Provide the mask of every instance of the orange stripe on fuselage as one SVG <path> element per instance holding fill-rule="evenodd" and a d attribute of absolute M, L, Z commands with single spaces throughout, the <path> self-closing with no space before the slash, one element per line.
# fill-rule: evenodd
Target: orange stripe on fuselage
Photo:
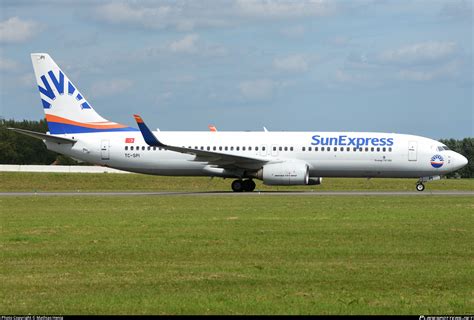
<path fill-rule="evenodd" d="M 60 117 L 54 115 L 46 114 L 46 120 L 49 122 L 53 122 L 72 125 L 89 128 L 98 129 L 107 129 L 122 128 L 126 128 L 127 126 L 116 123 L 110 124 L 99 124 L 102 122 L 92 123 L 86 123 L 78 122 L 64 118 Z"/>

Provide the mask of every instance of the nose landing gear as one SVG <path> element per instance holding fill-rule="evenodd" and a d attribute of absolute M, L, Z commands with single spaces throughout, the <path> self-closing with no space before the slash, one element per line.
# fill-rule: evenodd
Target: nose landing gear
<path fill-rule="evenodd" d="M 441 177 L 439 176 L 429 176 L 425 177 L 421 177 L 418 181 L 416 185 L 416 190 L 422 192 L 420 191 L 424 191 L 425 187 L 423 183 L 424 182 L 432 181 L 436 180 L 440 180 Z"/>
<path fill-rule="evenodd" d="M 416 185 L 417 192 L 418 191 L 424 191 L 425 187 L 423 183 L 422 182 L 418 182 Z"/>

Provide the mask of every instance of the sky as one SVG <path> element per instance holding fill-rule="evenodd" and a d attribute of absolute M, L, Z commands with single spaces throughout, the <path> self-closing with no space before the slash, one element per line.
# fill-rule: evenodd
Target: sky
<path fill-rule="evenodd" d="M 473 2 L 469 0 L 378 1 L 370 0 L 247 1 L 243 0 L 133 1 L 50 0 L 41 1 L 0 0 L 0 118 L 38 120 L 44 117 L 31 63 L 30 52 L 44 52 L 50 54 L 99 114 L 108 120 L 134 126 L 133 114 L 140 114 L 151 128 L 163 130 L 206 130 L 211 123 L 221 131 L 262 131 L 264 126 L 270 131 L 363 131 L 409 133 L 436 139 L 474 137 L 473 70 Z"/>

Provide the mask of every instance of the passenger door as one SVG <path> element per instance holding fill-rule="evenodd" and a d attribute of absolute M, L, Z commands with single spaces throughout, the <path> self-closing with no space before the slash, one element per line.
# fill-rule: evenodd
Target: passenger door
<path fill-rule="evenodd" d="M 104 160 L 109 160 L 110 158 L 110 141 L 108 140 L 102 140 L 101 143 L 101 159 Z"/>
<path fill-rule="evenodd" d="M 411 161 L 417 161 L 417 142 L 415 141 L 409 141 L 408 146 L 408 160 Z"/>

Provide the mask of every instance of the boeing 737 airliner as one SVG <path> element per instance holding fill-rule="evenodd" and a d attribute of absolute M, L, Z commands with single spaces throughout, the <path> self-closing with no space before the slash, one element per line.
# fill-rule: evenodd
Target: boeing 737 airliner
<path fill-rule="evenodd" d="M 438 179 L 443 175 L 459 169 L 467 164 L 467 159 L 435 140 L 413 135 L 386 133 L 360 132 L 254 132 L 176 132 L 150 131 L 140 116 L 134 115 L 139 129 L 109 121 L 100 116 L 48 54 L 35 52 L 31 57 L 42 104 L 49 130 L 47 134 L 18 129 L 13 130 L 43 140 L 48 149 L 87 162 L 132 172 L 148 174 L 174 176 L 209 176 L 235 179 L 232 183 L 232 190 L 236 192 L 255 190 L 255 179 L 261 179 L 265 185 L 316 185 L 321 183 L 323 177 L 368 177 L 419 178 L 415 188 L 419 191 L 424 191 L 424 182 Z"/>

